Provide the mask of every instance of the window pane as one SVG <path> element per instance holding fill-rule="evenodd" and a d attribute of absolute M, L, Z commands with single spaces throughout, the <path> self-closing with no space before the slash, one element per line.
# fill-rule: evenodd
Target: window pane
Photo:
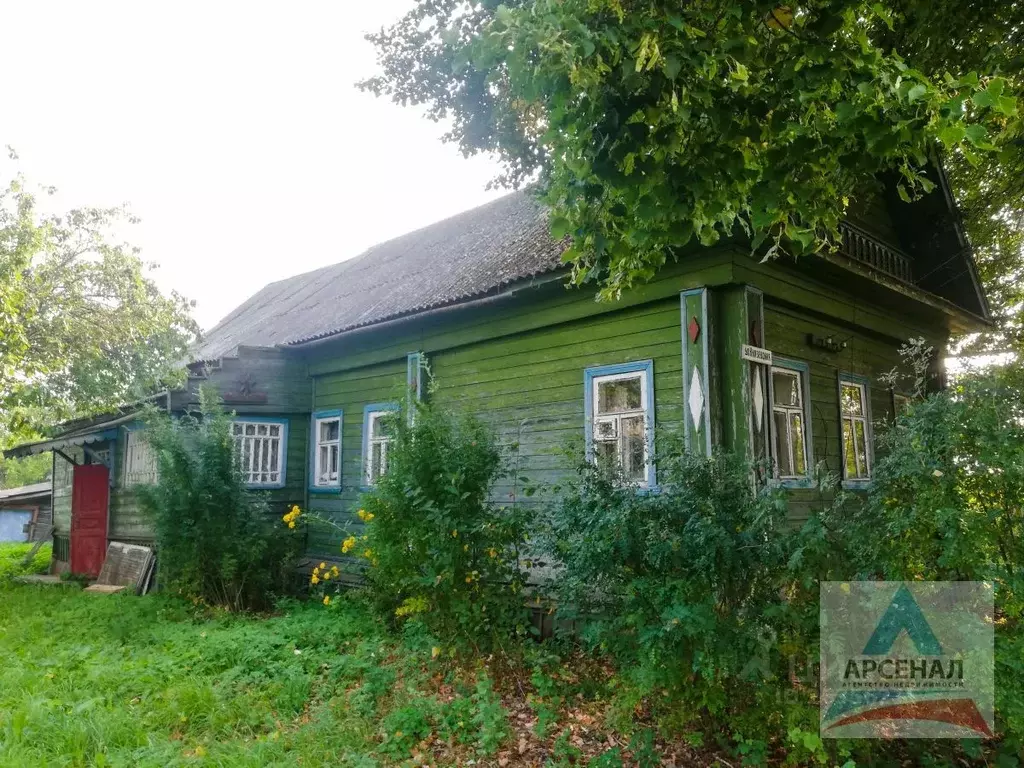
<path fill-rule="evenodd" d="M 268 426 L 264 424 L 258 424 L 257 427 L 257 435 L 264 436 L 268 434 Z"/>
<path fill-rule="evenodd" d="M 852 422 L 848 419 L 843 419 L 843 426 L 844 466 L 845 472 L 845 476 L 849 478 L 857 476 L 857 469 L 853 436 Z"/>
<path fill-rule="evenodd" d="M 773 371 L 772 378 L 774 404 L 800 408 L 802 401 L 799 375 L 777 371 Z"/>
<path fill-rule="evenodd" d="M 338 420 L 320 421 L 320 435 L 319 440 L 321 443 L 330 442 L 337 442 L 339 435 L 339 429 L 340 423 Z"/>
<path fill-rule="evenodd" d="M 843 384 L 841 388 L 841 404 L 843 415 L 860 416 L 864 414 L 862 398 L 862 390 L 860 386 L 851 384 Z"/>
<path fill-rule="evenodd" d="M 319 450 L 318 459 L 318 465 L 317 472 L 318 482 L 323 482 L 328 479 L 330 456 L 330 446 L 321 446 Z"/>
<path fill-rule="evenodd" d="M 639 377 L 608 381 L 598 381 L 598 396 L 597 413 L 611 413 L 641 409 L 641 381 Z"/>
<path fill-rule="evenodd" d="M 270 435 L 275 437 L 280 435 L 280 429 L 281 429 L 280 425 L 270 425 L 268 430 Z"/>
<path fill-rule="evenodd" d="M 645 441 L 644 418 L 640 416 L 621 419 L 621 426 L 623 442 L 623 474 L 629 481 L 643 481 L 645 473 Z"/>
<path fill-rule="evenodd" d="M 807 475 L 806 460 L 806 453 L 805 449 L 803 416 L 799 414 L 790 414 L 790 430 L 793 447 L 794 474 L 800 476 Z"/>
<path fill-rule="evenodd" d="M 370 418 L 370 433 L 371 438 L 380 438 L 390 436 L 389 424 L 388 422 L 389 412 L 374 412 Z"/>
<path fill-rule="evenodd" d="M 866 454 L 867 450 L 866 429 L 866 423 L 862 420 L 857 420 L 854 424 L 855 435 L 856 439 L 856 456 L 857 476 L 863 478 L 868 477 L 867 461 Z"/>
<path fill-rule="evenodd" d="M 789 477 L 794 475 L 791 459 L 791 448 L 787 413 L 783 411 L 776 411 L 772 413 L 774 418 L 775 454 L 779 476 Z"/>
<path fill-rule="evenodd" d="M 371 454 L 370 477 L 371 481 L 374 481 L 382 475 L 383 471 L 384 453 L 383 455 L 384 447 L 382 443 L 377 442 L 371 444 Z"/>
<path fill-rule="evenodd" d="M 245 435 L 252 436 L 256 434 L 255 425 L 253 424 L 244 424 Z"/>
<path fill-rule="evenodd" d="M 618 445 L 617 441 L 599 441 L 594 443 L 594 450 L 595 460 L 599 467 L 606 471 L 613 471 L 617 468 L 618 460 Z"/>
<path fill-rule="evenodd" d="M 600 419 L 595 422 L 595 438 L 600 439 L 615 439 L 618 435 L 618 420 L 615 418 Z"/>
<path fill-rule="evenodd" d="M 330 453 L 328 465 L 329 473 L 329 480 L 337 480 L 339 468 L 339 453 L 337 445 L 331 445 L 328 449 Z"/>
<path fill-rule="evenodd" d="M 233 434 L 237 436 L 243 434 L 243 425 L 235 422 L 232 426 L 233 430 Z"/>

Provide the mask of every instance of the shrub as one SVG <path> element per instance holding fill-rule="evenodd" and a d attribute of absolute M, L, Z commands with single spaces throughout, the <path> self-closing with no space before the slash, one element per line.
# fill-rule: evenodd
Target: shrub
<path fill-rule="evenodd" d="M 30 543 L 0 543 L 0 583 L 22 575 L 45 574 L 49 568 L 51 557 L 52 545 L 48 543 L 41 546 L 29 563 L 24 562 L 36 544 Z"/>
<path fill-rule="evenodd" d="M 201 412 L 174 419 L 153 410 L 147 415 L 148 437 L 157 455 L 159 478 L 157 484 L 138 488 L 143 507 L 152 517 L 156 534 L 161 582 L 170 589 L 189 599 L 236 610 L 265 608 L 284 587 L 295 543 L 290 537 L 279 535 L 265 500 L 245 487 L 230 430 L 230 419 L 218 406 L 215 392 L 204 389 L 201 394 Z"/>
<path fill-rule="evenodd" d="M 376 608 L 392 620 L 422 622 L 430 632 L 448 644 L 487 650 L 511 635 L 526 632 L 527 622 L 524 597 L 525 575 L 519 564 L 530 517 L 520 507 L 498 505 L 488 500 L 491 487 L 507 473 L 504 458 L 491 431 L 474 417 L 457 418 L 437 406 L 419 405 L 412 420 L 399 411 L 389 420 L 394 439 L 389 447 L 387 471 L 374 488 L 362 496 L 360 515 L 366 523 L 365 533 L 346 542 L 366 563 L 365 578 Z"/>
<path fill-rule="evenodd" d="M 787 657 L 810 654 L 815 639 L 817 583 L 803 574 L 823 563 L 830 533 L 817 519 L 801 531 L 787 523 L 785 499 L 778 492 L 753 492 L 750 465 L 732 456 L 698 457 L 671 440 L 659 454 L 659 492 L 641 492 L 600 468 L 584 463 L 574 481 L 550 514 L 547 548 L 563 569 L 555 587 L 563 616 L 577 620 L 583 642 L 614 657 L 631 688 L 625 695 L 653 701 L 661 714 L 689 727 L 718 728 L 721 717 L 734 717 L 751 710 L 778 708 L 776 696 L 783 687 L 789 692 Z M 798 693 L 790 703 L 791 720 L 816 727 L 816 715 L 810 695 Z"/>

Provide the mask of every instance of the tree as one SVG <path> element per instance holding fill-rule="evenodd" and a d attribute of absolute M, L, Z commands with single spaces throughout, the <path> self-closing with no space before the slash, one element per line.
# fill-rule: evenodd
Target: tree
<path fill-rule="evenodd" d="M 151 266 L 142 262 L 138 249 L 112 239 L 112 226 L 136 221 L 122 208 L 81 208 L 59 215 L 42 213 L 20 174 L 11 180 L 0 193 L 0 414 L 0 440 L 31 437 L 35 431 L 68 418 L 93 413 L 143 397 L 180 380 L 188 347 L 197 338 L 198 328 L 191 315 L 192 303 L 175 293 L 164 295 L 149 276 Z"/>
<path fill-rule="evenodd" d="M 882 173 L 894 174 L 905 200 L 931 190 L 923 172 L 936 150 L 951 158 L 963 188 L 985 182 L 967 201 L 973 225 L 999 228 L 999 236 L 978 235 L 991 257 L 990 278 L 1021 262 L 1018 244 L 990 220 L 993 211 L 1019 210 L 1020 174 L 1000 176 L 1007 154 L 1022 163 L 1015 96 L 1020 80 L 1020 6 L 995 0 L 815 0 L 784 6 L 781 0 L 706 0 L 684 3 L 649 0 L 491 0 L 469 5 L 453 0 L 422 0 L 391 27 L 371 36 L 382 72 L 359 86 L 400 103 L 425 105 L 430 119 L 452 121 L 446 137 L 467 154 L 495 152 L 506 168 L 496 183 L 514 186 L 539 176 L 552 211 L 552 234 L 574 237 L 568 256 L 576 282 L 597 281 L 605 298 L 650 277 L 693 239 L 705 245 L 743 234 L 769 255 L 785 251 L 797 255 L 829 247 L 851 198 Z M 995 294 L 998 302 L 1012 302 L 1013 289 Z"/>

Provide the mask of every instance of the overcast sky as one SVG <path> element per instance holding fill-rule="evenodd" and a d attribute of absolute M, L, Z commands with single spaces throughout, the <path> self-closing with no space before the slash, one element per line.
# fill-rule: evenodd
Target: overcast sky
<path fill-rule="evenodd" d="M 353 257 L 369 246 L 482 203 L 501 193 L 484 191 L 497 166 L 485 158 L 463 159 L 454 147 L 438 141 L 443 129 L 421 117 L 419 112 L 358 92 L 353 83 L 374 72 L 374 53 L 362 35 L 398 17 L 411 0 L 285 2 L 49 2 L 5 3 L 0 61 L 5 77 L 0 112 L 0 143 L 14 146 L 29 182 L 58 186 L 60 206 L 129 204 L 142 223 L 128 230 L 131 241 L 143 248 L 143 258 L 160 263 L 156 281 L 196 300 L 199 323 L 207 329 L 267 282 Z"/>

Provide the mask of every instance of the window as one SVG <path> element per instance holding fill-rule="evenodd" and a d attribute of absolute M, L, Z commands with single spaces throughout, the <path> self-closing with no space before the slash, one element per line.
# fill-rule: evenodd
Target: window
<path fill-rule="evenodd" d="M 646 487 L 654 486 L 654 475 L 652 442 L 653 424 L 653 363 L 645 362 L 588 369 L 585 374 L 586 394 L 586 419 L 588 456 L 600 465 L 620 470 L 624 480 Z"/>
<path fill-rule="evenodd" d="M 287 423 L 278 421 L 249 418 L 233 421 L 232 432 L 240 458 L 240 465 L 244 480 L 249 486 L 264 487 L 280 487 L 284 486 L 285 468 L 285 452 L 287 429 Z"/>
<path fill-rule="evenodd" d="M 125 486 L 144 485 L 156 484 L 158 478 L 156 454 L 143 431 L 139 430 L 131 430 L 126 433 L 124 479 Z"/>
<path fill-rule="evenodd" d="M 312 488 L 339 488 L 341 484 L 341 439 L 342 417 L 341 411 L 315 413 L 313 417 L 313 458 L 312 463 L 313 479 Z"/>
<path fill-rule="evenodd" d="M 843 480 L 856 481 L 866 481 L 870 479 L 870 439 L 868 387 L 866 381 L 845 376 L 840 379 L 840 402 L 843 460 Z"/>
<path fill-rule="evenodd" d="M 388 450 L 393 437 L 391 430 L 390 417 L 397 408 L 395 404 L 386 403 L 366 406 L 364 410 L 364 430 L 363 463 L 364 481 L 366 486 L 373 486 L 378 479 L 386 473 L 388 464 Z"/>
<path fill-rule="evenodd" d="M 809 451 L 806 385 L 807 367 L 799 363 L 784 363 L 771 368 L 772 426 L 772 448 L 776 477 L 782 481 L 808 478 L 810 460 Z"/>

